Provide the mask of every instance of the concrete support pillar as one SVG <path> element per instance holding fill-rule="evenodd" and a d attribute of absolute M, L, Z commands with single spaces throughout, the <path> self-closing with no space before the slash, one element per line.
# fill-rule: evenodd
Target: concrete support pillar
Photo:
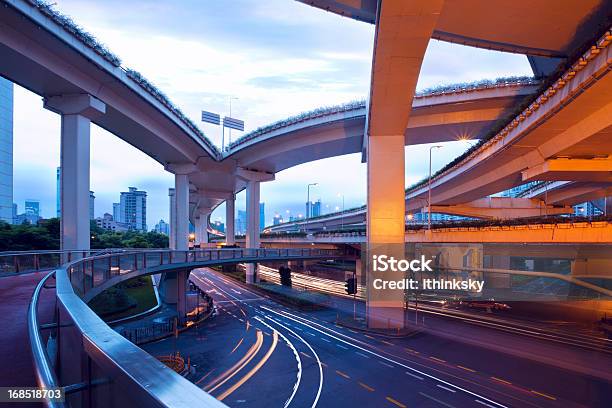
<path fill-rule="evenodd" d="M 60 225 L 60 246 L 62 250 L 90 250 L 90 228 L 89 205 L 90 177 L 90 135 L 91 119 L 105 113 L 106 105 L 102 102 L 88 94 L 77 94 L 51 97 L 45 100 L 44 107 L 61 115 L 61 153 L 60 164 L 61 168 L 60 185 L 61 218 Z"/>
<path fill-rule="evenodd" d="M 195 219 L 195 233 L 196 237 L 195 240 L 196 244 L 200 244 L 204 243 L 205 244 L 209 242 L 208 229 L 208 219 L 211 212 L 210 209 L 202 210 L 200 209 L 198 214 Z"/>
<path fill-rule="evenodd" d="M 177 272 L 173 272 L 163 273 L 159 285 L 159 294 L 162 302 L 168 305 L 175 306 L 179 317 L 179 321 L 183 322 L 184 317 L 187 312 L 187 296 L 189 271 L 179 271 Z"/>
<path fill-rule="evenodd" d="M 366 134 L 368 170 L 367 236 L 368 248 L 368 258 L 377 253 L 404 258 L 404 218 L 405 214 L 404 171 L 404 149 L 405 133 L 412 107 L 413 98 L 423 58 L 443 5 L 444 0 L 412 0 L 408 1 L 379 1 L 378 5 L 368 115 L 366 122 Z M 403 290 L 371 290 L 372 274 L 368 267 L 368 326 L 375 328 L 399 328 L 404 326 Z M 375 277 L 393 280 L 401 277 L 382 273 Z"/>
<path fill-rule="evenodd" d="M 405 230 L 404 225 L 405 201 L 404 134 L 395 136 L 368 136 L 368 180 L 367 231 L 368 253 L 369 258 L 375 254 L 383 254 L 400 259 L 404 259 L 404 240 Z M 403 291 L 395 290 L 368 290 L 367 313 L 368 325 L 373 328 L 389 328 L 404 327 L 404 296 Z M 387 280 L 393 280 L 399 278 L 391 273 L 380 272 L 369 279 L 380 278 Z"/>
<path fill-rule="evenodd" d="M 226 221 L 225 225 L 226 239 L 226 245 L 235 245 L 235 196 L 233 193 L 230 198 L 226 200 Z"/>
<path fill-rule="evenodd" d="M 189 230 L 189 185 L 188 176 L 185 174 L 175 174 L 175 195 L 176 205 L 175 216 L 176 220 L 174 229 L 176 242 L 175 247 L 176 250 L 188 250 Z"/>
<path fill-rule="evenodd" d="M 170 188 L 169 191 L 169 248 L 175 250 L 176 248 L 176 197 L 174 188 Z"/>
<path fill-rule="evenodd" d="M 246 198 L 247 223 L 246 246 L 248 248 L 260 248 L 260 214 L 259 210 L 260 196 L 260 181 L 249 181 L 247 185 Z M 246 283 L 254 283 L 256 279 L 256 264 L 247 264 L 246 269 Z"/>

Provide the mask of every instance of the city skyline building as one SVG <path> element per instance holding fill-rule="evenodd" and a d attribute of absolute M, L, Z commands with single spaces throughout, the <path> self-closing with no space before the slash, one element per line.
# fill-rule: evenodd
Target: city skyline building
<path fill-rule="evenodd" d="M 167 223 L 162 219 L 160 219 L 160 221 L 156 224 L 155 225 L 154 230 L 155 232 L 167 235 L 169 235 L 169 224 Z"/>
<path fill-rule="evenodd" d="M 13 125 L 13 83 L 5 79 L 0 77 L 0 220 L 9 223 L 13 223 Z"/>
<path fill-rule="evenodd" d="M 265 202 L 260 202 L 259 205 L 259 230 L 261 233 L 265 227 Z"/>
<path fill-rule="evenodd" d="M 142 231 L 147 231 L 146 216 L 146 211 L 147 207 L 146 204 L 147 194 L 145 191 L 139 190 L 135 187 L 129 187 L 129 192 L 121 192 L 120 197 L 120 222 L 127 224 L 131 230 Z"/>
<path fill-rule="evenodd" d="M 124 232 L 129 230 L 129 226 L 125 223 L 117 222 L 113 219 L 112 215 L 108 213 L 104 213 L 103 217 L 98 217 L 94 219 L 97 226 L 105 230 L 115 232 Z"/>
<path fill-rule="evenodd" d="M 322 206 L 321 199 L 317 199 L 319 200 L 308 202 L 306 204 L 306 211 L 308 218 L 320 216 L 321 214 L 321 208 Z"/>
<path fill-rule="evenodd" d="M 236 234 L 242 235 L 246 233 L 247 215 L 245 210 L 238 210 L 237 213 L 235 225 Z"/>
<path fill-rule="evenodd" d="M 89 216 L 90 220 L 93 220 L 95 217 L 94 213 L 95 205 L 95 195 L 93 191 L 90 191 L 89 194 Z"/>

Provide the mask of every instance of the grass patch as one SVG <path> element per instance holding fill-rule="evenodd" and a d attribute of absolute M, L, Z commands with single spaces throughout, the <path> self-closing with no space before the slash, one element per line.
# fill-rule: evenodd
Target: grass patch
<path fill-rule="evenodd" d="M 120 283 L 104 291 L 92 299 L 89 303 L 89 307 L 97 314 L 106 321 L 110 321 L 131 316 L 148 310 L 157 305 L 157 301 L 153 287 L 152 278 L 149 276 L 144 276 L 131 279 Z"/>

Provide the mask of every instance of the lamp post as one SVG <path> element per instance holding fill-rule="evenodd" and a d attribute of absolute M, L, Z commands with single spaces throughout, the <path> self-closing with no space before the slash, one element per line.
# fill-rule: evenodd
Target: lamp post
<path fill-rule="evenodd" d="M 431 228 L 431 181 L 432 169 L 431 171 L 432 163 L 432 150 L 435 148 L 440 148 L 443 146 L 439 145 L 435 145 L 430 147 L 429 152 L 429 168 L 428 189 L 428 230 L 432 229 Z"/>
<path fill-rule="evenodd" d="M 345 230 L 344 229 L 344 220 L 345 202 L 345 198 L 344 194 L 339 193 L 338 192 L 337 197 L 342 198 L 342 204 L 341 223 L 341 231 Z"/>
<path fill-rule="evenodd" d="M 237 100 L 240 98 L 231 96 L 229 98 L 229 116 L 231 119 L 232 115 L 232 100 Z M 231 126 L 229 129 L 229 136 L 228 147 L 231 143 L 231 128 L 232 130 Z M 223 145 L 223 141 L 222 144 L 222 149 L 224 149 Z"/>
<path fill-rule="evenodd" d="M 308 220 L 310 217 L 311 210 L 310 193 L 310 187 L 312 186 L 316 186 L 319 184 L 315 182 L 316 183 L 309 183 L 307 186 L 307 198 L 306 207 L 305 228 L 305 232 L 307 235 L 308 231 Z"/>

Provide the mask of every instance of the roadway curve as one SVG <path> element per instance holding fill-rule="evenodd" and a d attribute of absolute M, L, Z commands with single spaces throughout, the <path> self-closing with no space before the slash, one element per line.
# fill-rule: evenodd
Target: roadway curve
<path fill-rule="evenodd" d="M 545 355 L 568 356 L 576 351 L 539 340 L 451 321 L 446 318 L 428 315 L 426 325 L 437 329 L 437 335 L 424 331 L 407 338 L 386 338 L 334 325 L 337 314 L 352 311 L 352 301 L 335 298 L 333 308 L 309 312 L 293 310 L 209 269 L 200 269 L 192 272 L 192 281 L 213 296 L 218 306 L 218 314 L 201 327 L 181 335 L 174 346 L 174 340 L 170 339 L 143 346 L 151 354 L 166 354 L 175 347 L 197 367 L 190 379 L 199 385 L 230 406 L 337 407 L 364 406 L 391 407 L 423 406 L 472 407 L 556 407 L 605 406 L 611 387 L 610 381 L 563 369 L 528 356 L 546 350 Z"/>

